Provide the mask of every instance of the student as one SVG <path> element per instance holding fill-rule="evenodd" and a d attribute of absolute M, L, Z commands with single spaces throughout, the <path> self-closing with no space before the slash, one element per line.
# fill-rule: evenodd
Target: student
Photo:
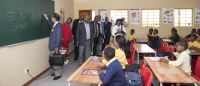
<path fill-rule="evenodd" d="M 128 37 L 128 40 L 129 42 L 137 40 L 136 39 L 135 30 L 133 29 L 131 29 L 130 34 Z"/>
<path fill-rule="evenodd" d="M 189 47 L 194 46 L 196 46 L 197 42 L 197 40 L 196 42 L 197 36 L 194 34 L 190 36 L 190 39 L 188 43 Z"/>
<path fill-rule="evenodd" d="M 189 48 L 190 50 L 194 50 L 196 52 L 200 52 L 200 36 L 197 36 L 199 37 L 195 40 L 197 41 L 195 41 L 191 44 Z"/>
<path fill-rule="evenodd" d="M 69 45 L 72 40 L 72 32 L 70 24 L 71 24 L 72 20 L 72 18 L 68 18 L 66 22 L 62 24 L 62 47 L 63 49 L 67 49 L 67 51 L 65 55 L 67 55 L 67 53 L 69 49 Z"/>
<path fill-rule="evenodd" d="M 115 58 L 114 59 L 115 55 L 115 49 L 110 47 L 107 47 L 104 51 L 104 56 L 105 60 L 109 63 L 106 64 L 107 68 L 106 67 L 106 72 L 104 73 L 101 71 L 99 71 L 100 75 L 99 73 L 99 77 L 102 82 L 104 86 L 125 86 L 125 79 L 124 74 L 122 68 L 122 66 L 121 66 L 119 61 Z"/>
<path fill-rule="evenodd" d="M 126 57 L 126 55 L 124 51 L 124 46 L 126 45 L 126 41 L 125 37 L 121 35 L 117 35 L 114 39 L 114 41 L 113 45 L 115 48 L 115 57 L 120 63 L 123 69 L 125 69 L 125 67 L 128 63 Z M 107 62 L 104 58 L 102 62 L 105 64 L 109 63 Z"/>
<path fill-rule="evenodd" d="M 180 42 L 180 38 L 179 34 L 178 34 L 176 29 L 173 29 L 172 28 L 171 33 L 172 34 L 169 39 L 174 43 L 172 44 L 176 44 L 179 40 Z"/>
<path fill-rule="evenodd" d="M 150 27 L 149 32 L 147 35 L 148 39 L 148 43 L 149 43 L 153 36 L 153 28 L 151 28 Z"/>
<path fill-rule="evenodd" d="M 178 59 L 174 61 L 170 61 L 163 58 L 160 59 L 160 61 L 171 65 L 180 67 L 181 69 L 190 75 L 191 75 L 191 65 L 190 64 L 191 58 L 189 53 L 191 53 L 187 50 L 188 48 L 188 43 L 184 40 L 180 40 L 182 41 L 177 42 L 176 47 L 177 53 L 174 53 L 174 54 L 177 58 Z M 192 84 L 181 84 L 181 86 L 195 86 Z"/>
<path fill-rule="evenodd" d="M 196 29 L 194 27 L 191 31 L 191 33 L 186 36 L 185 39 L 189 39 L 191 35 L 196 35 Z"/>
<path fill-rule="evenodd" d="M 116 26 L 115 24 L 112 28 L 112 31 L 111 32 L 113 37 L 115 37 L 117 35 L 122 34 L 120 35 L 125 35 L 126 34 L 126 30 L 124 26 L 122 24 L 120 20 L 118 20 L 120 19 L 116 20 Z"/>
<path fill-rule="evenodd" d="M 149 43 L 149 46 L 154 49 L 159 49 L 160 47 L 160 37 L 158 35 L 158 30 L 156 29 L 153 30 L 153 35 Z"/>

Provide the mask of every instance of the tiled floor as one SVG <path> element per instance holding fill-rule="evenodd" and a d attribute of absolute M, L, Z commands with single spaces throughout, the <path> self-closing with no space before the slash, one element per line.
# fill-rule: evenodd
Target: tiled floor
<path fill-rule="evenodd" d="M 78 64 L 77 60 L 76 63 L 73 59 L 74 57 L 74 53 L 73 53 L 67 57 L 71 58 L 69 60 L 69 62 L 66 66 L 65 64 L 62 71 L 63 73 L 62 79 L 61 77 L 60 79 L 55 81 L 54 79 L 53 81 L 53 77 L 50 76 L 50 72 L 51 70 L 49 71 L 45 74 L 36 80 L 32 83 L 31 82 L 30 86 L 68 86 L 67 78 L 79 67 Z M 71 86 L 90 86 L 90 84 L 85 84 L 75 83 L 71 83 Z"/>

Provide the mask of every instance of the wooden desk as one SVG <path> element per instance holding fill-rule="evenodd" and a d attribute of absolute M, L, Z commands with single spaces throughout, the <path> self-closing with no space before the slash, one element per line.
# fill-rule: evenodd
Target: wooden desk
<path fill-rule="evenodd" d="M 89 59 L 80 67 L 67 79 L 68 85 L 69 86 L 70 86 L 71 81 L 72 82 L 81 83 L 94 84 L 98 84 L 100 86 L 102 83 L 100 79 L 99 80 L 99 76 L 87 75 L 81 75 L 81 71 L 84 69 L 96 69 L 99 64 L 94 62 L 94 58 L 101 58 L 99 57 L 89 57 L 91 58 L 87 58 Z"/>
<path fill-rule="evenodd" d="M 200 52 L 195 52 L 197 51 L 190 50 L 190 54 L 193 56 L 200 56 Z"/>
<path fill-rule="evenodd" d="M 147 63 L 157 78 L 161 84 L 162 86 L 162 83 L 197 83 L 197 80 L 196 80 L 191 76 L 184 72 L 183 70 L 178 67 L 173 66 L 162 62 L 157 61 L 153 61 L 152 59 L 161 58 L 159 57 L 146 57 L 144 58 Z"/>
<path fill-rule="evenodd" d="M 137 61 L 139 64 L 139 55 L 140 53 L 144 54 L 148 54 L 151 53 L 155 54 L 155 57 L 157 52 L 151 48 L 146 44 L 136 44 L 134 45 L 136 52 L 137 50 Z"/>
<path fill-rule="evenodd" d="M 148 43 L 148 39 L 136 39 L 136 43 L 148 44 L 146 43 Z"/>

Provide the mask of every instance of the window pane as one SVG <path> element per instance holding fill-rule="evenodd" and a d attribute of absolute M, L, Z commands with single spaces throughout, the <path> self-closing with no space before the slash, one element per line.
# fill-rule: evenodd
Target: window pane
<path fill-rule="evenodd" d="M 148 26 L 153 27 L 159 27 L 160 11 L 161 10 L 142 10 L 142 26 L 144 27 Z"/>

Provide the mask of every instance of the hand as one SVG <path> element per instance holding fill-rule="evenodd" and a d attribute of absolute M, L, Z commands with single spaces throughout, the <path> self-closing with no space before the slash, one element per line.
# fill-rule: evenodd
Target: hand
<path fill-rule="evenodd" d="M 43 15 L 46 19 L 47 21 L 48 19 L 48 15 L 47 14 L 43 14 Z"/>
<path fill-rule="evenodd" d="M 168 65 L 169 62 L 170 61 L 163 58 L 161 58 L 160 61 L 161 62 L 167 63 Z"/>
<path fill-rule="evenodd" d="M 77 48 L 79 45 L 78 41 L 76 44 Z"/>

